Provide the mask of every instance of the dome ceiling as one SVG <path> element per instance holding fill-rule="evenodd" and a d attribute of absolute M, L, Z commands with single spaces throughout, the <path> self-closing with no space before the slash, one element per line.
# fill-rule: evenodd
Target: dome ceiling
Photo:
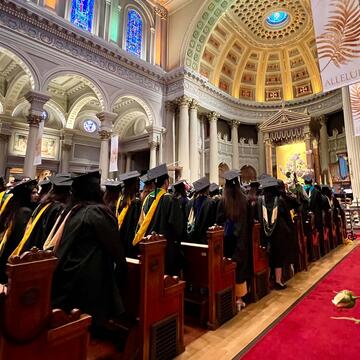
<path fill-rule="evenodd" d="M 308 0 L 235 0 L 228 10 L 222 16 L 208 38 L 205 46 L 202 51 L 199 72 L 222 90 L 237 98 L 258 102 L 271 101 L 290 100 L 318 93 L 322 90 L 318 66 L 316 46 L 312 24 L 310 4 Z"/>

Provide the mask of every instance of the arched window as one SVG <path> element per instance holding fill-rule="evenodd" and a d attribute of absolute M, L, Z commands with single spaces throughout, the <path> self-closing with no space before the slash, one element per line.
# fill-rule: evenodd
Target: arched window
<path fill-rule="evenodd" d="M 134 9 L 130 9 L 128 12 L 127 24 L 126 43 L 126 50 L 131 53 L 139 57 L 141 57 L 143 37 L 143 20 L 140 14 Z"/>
<path fill-rule="evenodd" d="M 70 21 L 74 24 L 81 29 L 91 32 L 92 28 L 94 11 L 94 0 L 72 0 L 72 5 L 71 10 Z"/>

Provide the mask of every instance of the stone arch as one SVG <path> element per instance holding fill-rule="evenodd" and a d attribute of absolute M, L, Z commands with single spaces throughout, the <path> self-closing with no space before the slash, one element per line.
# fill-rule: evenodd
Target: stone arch
<path fill-rule="evenodd" d="M 22 54 L 20 50 L 10 47 L 6 44 L 0 42 L 0 53 L 3 53 L 8 56 L 15 61 L 28 76 L 30 81 L 31 87 L 34 90 L 40 90 L 40 77 L 37 69 L 30 59 L 26 58 L 26 55 Z"/>
<path fill-rule="evenodd" d="M 98 98 L 92 94 L 84 94 L 84 95 L 77 99 L 77 100 L 72 106 L 69 112 L 69 114 L 66 123 L 66 127 L 72 129 L 74 128 L 75 122 L 78 115 L 84 106 L 90 102 L 90 101 L 94 101 L 98 100 Z"/>
<path fill-rule="evenodd" d="M 61 124 L 61 128 L 64 128 L 66 125 L 66 119 L 62 109 L 53 99 L 50 99 L 44 106 L 44 110 L 49 111 L 54 115 L 55 120 Z"/>
<path fill-rule="evenodd" d="M 105 92 L 102 87 L 96 79 L 91 79 L 86 75 L 82 73 L 73 70 L 65 69 L 61 70 L 57 70 L 53 72 L 47 73 L 46 77 L 42 86 L 42 91 L 47 91 L 51 81 L 62 76 L 72 76 L 77 77 L 83 81 L 94 93 L 100 103 L 102 111 L 107 111 L 109 102 Z"/>
<path fill-rule="evenodd" d="M 254 167 L 250 165 L 244 165 L 241 169 L 241 176 L 242 182 L 246 183 L 250 183 L 251 181 L 255 181 L 257 178 L 257 173 Z"/>
<path fill-rule="evenodd" d="M 13 80 L 10 85 L 6 93 L 5 100 L 5 111 L 10 112 L 14 109 L 15 106 L 19 96 L 24 87 L 28 82 L 29 78 L 27 74 L 19 73 Z"/>
<path fill-rule="evenodd" d="M 206 42 L 206 41 L 219 19 L 232 4 L 233 0 L 208 0 L 203 6 L 203 7 L 190 28 L 184 41 L 181 58 L 184 62 L 185 66 L 189 67 L 194 70 L 198 70 L 200 63 L 200 57 Z"/>

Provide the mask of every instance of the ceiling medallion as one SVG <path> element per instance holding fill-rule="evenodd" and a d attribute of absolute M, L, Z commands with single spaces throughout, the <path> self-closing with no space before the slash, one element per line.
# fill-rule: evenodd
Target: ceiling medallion
<path fill-rule="evenodd" d="M 288 24 L 288 23 L 290 19 L 289 13 L 283 10 L 277 10 L 279 11 L 274 11 L 269 14 L 266 18 L 266 24 L 272 28 L 274 28 L 278 29 L 283 27 Z"/>

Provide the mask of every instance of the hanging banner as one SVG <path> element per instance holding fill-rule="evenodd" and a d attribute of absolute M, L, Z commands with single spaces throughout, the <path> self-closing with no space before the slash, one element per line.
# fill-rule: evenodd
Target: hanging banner
<path fill-rule="evenodd" d="M 42 149 L 42 141 L 44 126 L 44 121 L 41 121 L 39 124 L 38 132 L 36 141 L 35 152 L 34 161 L 34 165 L 41 165 L 42 163 L 42 155 L 41 157 Z"/>
<path fill-rule="evenodd" d="M 118 171 L 118 145 L 119 139 L 118 135 L 111 137 L 111 151 L 109 168 L 109 172 L 114 172 Z"/>
<path fill-rule="evenodd" d="M 360 136 L 360 83 L 357 83 L 349 86 L 352 115 L 354 130 L 354 131 L 355 136 Z"/>
<path fill-rule="evenodd" d="M 360 9 L 359 0 L 311 0 L 314 27 L 316 39 L 320 71 L 322 80 L 323 88 L 325 92 L 346 86 L 360 81 Z"/>

